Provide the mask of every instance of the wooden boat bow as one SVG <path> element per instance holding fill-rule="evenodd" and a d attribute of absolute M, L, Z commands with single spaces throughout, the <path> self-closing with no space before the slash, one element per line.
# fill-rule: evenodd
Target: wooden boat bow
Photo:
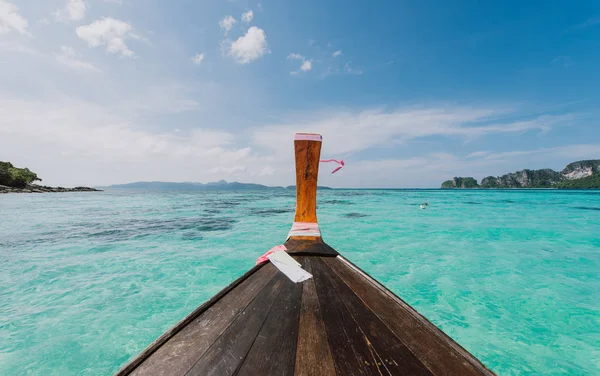
<path fill-rule="evenodd" d="M 254 267 L 190 314 L 122 368 L 116 375 L 167 375 L 171 376 L 214 375 L 314 375 L 325 376 L 340 375 L 494 375 L 483 364 L 405 302 L 346 259 L 323 241 L 321 236 L 290 236 L 285 243 L 288 252 L 314 277 L 300 283 L 294 283 L 268 261 Z M 294 142 L 296 166 L 296 186 L 297 194 L 295 222 L 317 224 L 316 201 L 321 135 L 297 134 Z"/>

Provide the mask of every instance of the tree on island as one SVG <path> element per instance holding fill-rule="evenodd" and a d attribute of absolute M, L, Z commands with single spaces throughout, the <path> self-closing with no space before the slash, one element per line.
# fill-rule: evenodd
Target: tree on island
<path fill-rule="evenodd" d="M 29 184 L 35 181 L 43 181 L 37 175 L 37 174 L 31 171 L 27 168 L 17 168 L 13 166 L 10 162 L 4 162 L 0 161 L 0 185 L 3 185 L 16 188 L 25 188 Z"/>
<path fill-rule="evenodd" d="M 451 180 L 448 180 L 442 183 L 442 188 L 478 188 L 479 186 L 477 182 L 474 178 L 470 177 L 456 177 Z"/>

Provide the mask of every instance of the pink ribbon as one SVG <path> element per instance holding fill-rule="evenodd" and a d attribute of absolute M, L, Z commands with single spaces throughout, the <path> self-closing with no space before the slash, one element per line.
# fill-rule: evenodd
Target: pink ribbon
<path fill-rule="evenodd" d="M 288 237 L 297 236 L 321 236 L 320 230 L 318 224 L 313 222 L 294 222 L 292 227 L 288 234 Z"/>
<path fill-rule="evenodd" d="M 256 262 L 256 265 L 258 265 L 264 262 L 268 261 L 268 256 L 273 253 L 280 250 L 285 251 L 287 252 L 287 248 L 283 245 L 279 245 L 274 247 L 258 258 Z"/>
<path fill-rule="evenodd" d="M 344 161 L 345 160 L 328 159 L 326 160 L 320 160 L 319 162 L 327 163 L 330 162 L 334 162 L 340 165 L 340 166 L 335 168 L 331 173 L 332 174 L 333 174 L 343 168 L 345 164 Z"/>

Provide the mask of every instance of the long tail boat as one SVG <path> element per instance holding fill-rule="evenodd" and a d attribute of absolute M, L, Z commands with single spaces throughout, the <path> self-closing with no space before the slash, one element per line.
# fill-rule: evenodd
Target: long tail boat
<path fill-rule="evenodd" d="M 482 363 L 404 301 L 326 244 L 320 235 L 316 213 L 317 181 L 322 140 L 320 135 L 297 133 L 294 142 L 296 169 L 297 195 L 295 225 L 284 245 L 288 252 L 312 277 L 296 284 L 270 261 L 258 264 L 202 305 L 165 333 L 120 370 L 116 375 L 190 376 L 195 375 L 299 375 L 339 376 L 354 375 L 494 375 Z M 310 224 L 310 232 L 294 231 L 298 224 Z"/>

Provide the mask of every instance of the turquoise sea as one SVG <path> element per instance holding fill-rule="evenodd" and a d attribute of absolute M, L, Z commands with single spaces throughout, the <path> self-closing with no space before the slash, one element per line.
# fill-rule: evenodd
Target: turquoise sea
<path fill-rule="evenodd" d="M 180 319 L 255 264 L 256 258 L 273 246 L 283 242 L 294 218 L 294 191 L 212 192 L 114 190 L 98 193 L 0 195 L 0 375 L 110 375 Z M 559 191 L 323 190 L 318 195 L 318 217 L 326 242 L 395 292 L 500 375 L 600 375 L 600 191 Z M 418 208 L 422 201 L 431 204 L 425 211 Z"/>

